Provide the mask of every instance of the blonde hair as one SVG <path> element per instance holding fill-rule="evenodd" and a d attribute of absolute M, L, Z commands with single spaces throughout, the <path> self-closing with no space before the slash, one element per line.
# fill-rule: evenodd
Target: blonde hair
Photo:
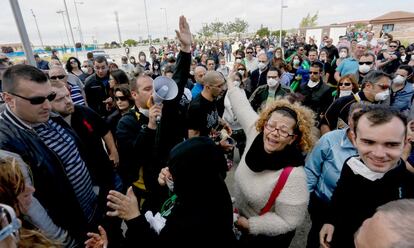
<path fill-rule="evenodd" d="M 0 158 L 0 202 L 11 206 L 19 215 L 20 211 L 17 196 L 25 190 L 25 182 L 23 174 L 18 165 L 15 158 L 9 157 L 4 158 Z"/>
<path fill-rule="evenodd" d="M 273 113 L 274 112 L 281 108 L 287 108 L 291 110 L 296 113 L 296 117 L 297 121 L 295 130 L 296 130 L 298 137 L 297 143 L 299 148 L 304 152 L 310 151 L 314 145 L 317 138 L 315 131 L 315 116 L 314 112 L 310 109 L 302 105 L 297 102 L 293 103 L 289 102 L 287 99 L 283 98 L 274 101 L 270 104 L 260 113 L 259 118 L 256 123 L 256 129 L 258 132 L 262 132 L 266 123 Z"/>

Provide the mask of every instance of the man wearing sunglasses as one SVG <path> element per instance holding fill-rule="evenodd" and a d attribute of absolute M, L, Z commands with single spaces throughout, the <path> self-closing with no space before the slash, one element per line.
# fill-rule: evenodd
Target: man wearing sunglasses
<path fill-rule="evenodd" d="M 74 103 L 74 104 L 85 105 L 85 98 L 83 90 L 78 84 L 71 82 L 69 82 L 69 78 L 68 75 L 62 66 L 54 66 L 48 71 L 50 81 L 56 82 L 60 82 L 62 83 L 69 89 L 71 97 Z M 79 84 L 83 84 L 80 81 L 79 79 Z M 78 79 L 77 76 L 76 79 Z"/>
<path fill-rule="evenodd" d="M 371 52 L 365 52 L 360 58 L 358 62 L 359 66 L 358 67 L 358 73 L 359 77 L 358 80 L 358 84 L 361 85 L 364 78 L 367 74 L 375 68 L 375 55 Z"/>
<path fill-rule="evenodd" d="M 45 208 L 55 224 L 68 231 L 70 236 L 82 243 L 87 231 L 100 220 L 104 204 L 93 190 L 95 183 L 90 175 L 91 162 L 87 154 L 81 145 L 78 137 L 66 122 L 59 116 L 51 115 L 51 102 L 57 97 L 46 76 L 41 70 L 29 65 L 20 64 L 8 68 L 3 75 L 3 96 L 7 106 L 0 116 L 0 148 L 12 152 L 19 154 L 30 167 L 36 188 L 34 195 Z"/>
<path fill-rule="evenodd" d="M 391 74 L 395 72 L 400 64 L 400 56 L 401 56 L 397 48 L 398 48 L 398 43 L 394 41 L 391 41 L 386 51 L 378 55 L 377 62 L 377 68 L 380 69 L 389 74 Z"/>

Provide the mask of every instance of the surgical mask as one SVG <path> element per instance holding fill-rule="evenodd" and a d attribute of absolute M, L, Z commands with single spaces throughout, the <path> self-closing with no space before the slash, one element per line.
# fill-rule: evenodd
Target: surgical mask
<path fill-rule="evenodd" d="M 359 65 L 359 72 L 363 74 L 366 74 L 371 68 L 369 65 L 365 64 L 361 65 Z"/>
<path fill-rule="evenodd" d="M 170 179 L 167 177 L 166 180 L 166 184 L 170 191 L 173 192 L 174 190 L 174 182 Z"/>
<path fill-rule="evenodd" d="M 295 65 L 299 65 L 300 61 L 301 60 L 295 59 L 293 61 L 294 66 Z"/>
<path fill-rule="evenodd" d="M 272 52 L 276 49 L 273 48 L 269 48 L 269 52 Z"/>
<path fill-rule="evenodd" d="M 382 101 L 386 100 L 389 96 L 390 94 L 389 90 L 384 91 L 380 92 L 375 95 L 375 101 Z"/>
<path fill-rule="evenodd" d="M 345 52 L 340 52 L 340 55 L 339 53 L 340 58 L 346 58 L 347 57 L 347 53 Z"/>
<path fill-rule="evenodd" d="M 309 80 L 307 84 L 308 87 L 313 88 L 319 84 L 319 82 L 315 82 L 311 80 Z"/>
<path fill-rule="evenodd" d="M 236 59 L 235 62 L 240 64 L 242 61 L 241 59 Z"/>
<path fill-rule="evenodd" d="M 224 69 L 226 68 L 226 65 L 220 65 L 221 68 Z"/>
<path fill-rule="evenodd" d="M 398 75 L 393 79 L 393 83 L 395 84 L 399 84 L 399 85 L 403 84 L 406 80 L 406 78 L 400 75 Z"/>
<path fill-rule="evenodd" d="M 190 73 L 190 75 L 194 75 L 194 71 L 192 70 L 188 73 Z"/>
<path fill-rule="evenodd" d="M 145 56 L 141 56 L 139 58 L 141 61 L 145 61 L 146 57 Z"/>
<path fill-rule="evenodd" d="M 83 73 L 88 74 L 88 68 L 84 67 L 81 68 L 81 69 Z"/>
<path fill-rule="evenodd" d="M 14 235 L 17 240 L 18 231 L 21 227 L 21 223 L 16 216 L 16 214 L 14 210 L 9 206 L 4 204 L 0 204 L 0 207 L 4 212 L 1 213 L 1 218 L 7 218 L 6 215 L 7 217 L 6 211 L 11 218 L 11 220 L 8 225 L 7 225 L 1 229 L 0 234 L 0 241 L 6 239 L 9 235 Z"/>
<path fill-rule="evenodd" d="M 406 57 L 406 55 L 402 55 L 401 58 L 402 61 L 405 61 Z"/>
<path fill-rule="evenodd" d="M 339 97 L 348 96 L 352 94 L 352 90 L 341 90 L 339 96 Z"/>
<path fill-rule="evenodd" d="M 259 70 L 262 71 L 266 68 L 267 64 L 263 62 L 259 62 L 258 65 Z"/>
<path fill-rule="evenodd" d="M 267 85 L 272 88 L 276 87 L 279 83 L 279 80 L 277 80 L 273 78 L 269 78 L 268 80 L 267 78 Z"/>
<path fill-rule="evenodd" d="M 241 83 L 240 81 L 234 81 L 233 84 L 235 87 L 240 87 Z"/>
<path fill-rule="evenodd" d="M 135 60 L 133 59 L 131 59 L 130 62 L 130 63 L 134 64 L 132 63 L 135 63 Z"/>

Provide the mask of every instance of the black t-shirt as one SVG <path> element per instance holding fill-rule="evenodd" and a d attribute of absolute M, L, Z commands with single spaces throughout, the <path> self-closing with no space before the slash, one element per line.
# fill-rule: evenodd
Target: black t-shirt
<path fill-rule="evenodd" d="M 400 54 L 399 52 L 395 52 L 394 55 L 398 56 L 396 57 L 398 58 L 390 62 L 384 66 L 382 68 L 383 71 L 389 74 L 395 73 L 398 68 L 400 64 Z M 377 59 L 382 62 L 386 61 L 385 60 L 383 53 L 382 53 L 378 55 Z"/>
<path fill-rule="evenodd" d="M 218 126 L 219 122 L 219 117 L 217 109 L 216 102 L 214 101 L 208 101 L 201 94 L 195 98 L 190 104 L 187 115 L 187 123 L 188 129 L 196 130 L 200 132 L 200 136 L 210 136 L 211 132 L 215 130 Z"/>

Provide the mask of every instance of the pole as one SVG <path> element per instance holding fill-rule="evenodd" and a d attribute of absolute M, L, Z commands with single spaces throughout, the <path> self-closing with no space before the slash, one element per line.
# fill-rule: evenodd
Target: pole
<path fill-rule="evenodd" d="M 122 42 L 120 29 L 119 22 L 118 12 L 117 11 L 113 12 L 115 13 L 115 18 L 117 26 L 118 35 L 119 41 L 120 46 L 122 46 Z"/>
<path fill-rule="evenodd" d="M 32 9 L 31 8 L 31 12 L 34 18 L 35 22 L 35 23 L 37 30 L 41 45 L 42 49 L 44 49 L 44 45 L 42 39 L 40 31 L 38 26 L 37 19 Z"/>
<path fill-rule="evenodd" d="M 69 27 L 70 32 L 73 45 L 75 52 L 75 57 L 78 57 L 78 54 L 76 49 L 76 45 L 74 37 L 72 28 L 69 16 L 67 7 L 66 0 L 63 0 L 65 8 L 66 16 L 67 14 L 67 19 Z"/>
<path fill-rule="evenodd" d="M 281 0 L 281 7 L 280 22 L 279 40 L 279 45 L 282 49 L 282 33 L 283 23 L 282 25 L 283 19 L 283 0 Z"/>
<path fill-rule="evenodd" d="M 78 25 L 78 29 L 79 33 L 82 46 L 81 45 L 82 49 L 85 47 L 83 35 L 81 27 L 81 24 L 78 12 L 77 5 L 78 4 L 83 4 L 83 2 L 78 2 L 75 0 L 74 1 L 75 9 L 77 17 Z"/>
<path fill-rule="evenodd" d="M 166 31 L 166 37 L 168 41 L 168 28 L 167 13 L 167 9 L 165 8 L 161 8 L 159 9 L 164 10 L 165 17 Z"/>
<path fill-rule="evenodd" d="M 147 31 L 149 42 L 149 44 L 152 45 L 152 39 L 150 35 L 150 33 L 148 19 L 147 13 L 146 0 L 144 0 L 144 2 L 145 15 L 146 21 Z"/>
<path fill-rule="evenodd" d="M 68 44 L 70 44 L 70 41 L 68 33 L 65 19 L 64 15 L 64 11 L 63 10 L 59 10 L 55 12 L 62 15 L 62 19 L 64 24 L 65 31 Z"/>
<path fill-rule="evenodd" d="M 12 9 L 16 24 L 17 25 L 20 37 L 23 44 L 23 48 L 26 56 L 27 61 L 33 66 L 37 66 L 36 62 L 34 58 L 33 52 L 30 45 L 30 41 L 27 32 L 21 12 L 18 1 L 16 0 L 10 0 L 10 4 Z"/>

